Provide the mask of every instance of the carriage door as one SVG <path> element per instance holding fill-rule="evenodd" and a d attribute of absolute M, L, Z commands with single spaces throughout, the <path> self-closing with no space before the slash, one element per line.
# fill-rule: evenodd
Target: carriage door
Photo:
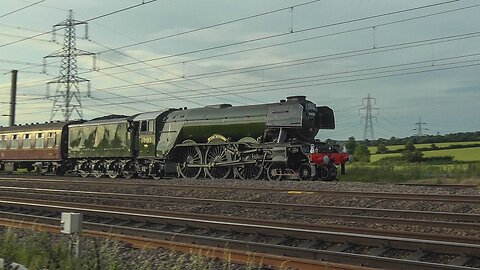
<path fill-rule="evenodd" d="M 140 121 L 139 126 L 139 141 L 138 145 L 139 153 L 139 157 L 151 157 L 155 156 L 155 121 L 156 120 L 153 119 L 149 120 L 144 120 Z"/>

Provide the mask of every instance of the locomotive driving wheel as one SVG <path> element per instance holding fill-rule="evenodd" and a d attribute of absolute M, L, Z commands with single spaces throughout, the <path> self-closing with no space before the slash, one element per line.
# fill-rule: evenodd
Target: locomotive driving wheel
<path fill-rule="evenodd" d="M 186 147 L 182 147 L 179 152 L 179 156 L 178 171 L 182 178 L 193 178 L 195 179 L 199 177 L 202 171 L 203 158 L 202 157 L 201 150 L 196 146 L 190 146 Z"/>
<path fill-rule="evenodd" d="M 205 163 L 209 166 L 205 170 L 206 175 L 212 179 L 226 179 L 230 175 L 231 171 L 231 166 L 214 166 L 218 163 L 226 162 L 231 161 L 231 155 L 228 151 L 226 146 L 220 145 L 215 146 L 209 146 L 206 152 L 205 157 Z"/>

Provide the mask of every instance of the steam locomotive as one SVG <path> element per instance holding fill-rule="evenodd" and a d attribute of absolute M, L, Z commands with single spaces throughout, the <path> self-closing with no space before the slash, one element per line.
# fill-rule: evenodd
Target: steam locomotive
<path fill-rule="evenodd" d="M 267 179 L 272 180 L 292 179 L 307 180 L 321 179 L 329 181 L 337 178 L 337 165 L 341 166 L 341 172 L 345 174 L 345 163 L 352 160 L 351 155 L 339 152 L 336 148 L 314 139 L 320 129 L 335 129 L 333 110 L 326 106 L 317 106 L 303 96 L 292 96 L 277 103 L 243 106 L 233 106 L 229 104 L 210 105 L 202 108 L 188 109 L 184 108 L 142 113 L 130 116 L 109 115 L 88 121 L 81 120 L 75 121 L 0 127 L 0 169 L 8 171 L 24 168 L 43 174 L 53 173 L 60 175 L 67 173 L 74 173 L 84 177 L 93 176 L 99 178 L 105 176 L 112 178 L 151 177 L 158 180 L 166 175 L 187 178 L 198 178 L 205 177 L 215 179 L 238 178 L 245 180 Z"/>

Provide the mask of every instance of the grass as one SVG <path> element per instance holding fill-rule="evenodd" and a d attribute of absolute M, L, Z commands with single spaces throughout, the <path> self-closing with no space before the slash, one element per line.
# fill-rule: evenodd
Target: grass
<path fill-rule="evenodd" d="M 475 147 L 471 148 L 449 149 L 426 151 L 422 152 L 424 157 L 447 156 L 453 156 L 455 161 L 462 161 L 473 162 L 480 161 L 480 147 Z M 402 155 L 399 153 L 392 153 L 388 154 L 372 154 L 370 160 L 372 162 L 378 161 L 382 158 L 387 157 L 393 157 Z"/>
<path fill-rule="evenodd" d="M 374 165 L 363 163 L 354 163 L 347 167 L 347 175 L 341 177 L 341 181 L 382 182 L 404 182 L 412 180 L 427 179 L 442 179 L 449 178 L 459 180 L 480 177 L 480 162 L 466 164 L 462 163 L 443 165 L 435 165 L 418 163 L 398 165 L 399 164 Z"/>
<path fill-rule="evenodd" d="M 179 270 L 185 269 L 198 270 L 227 270 L 238 269 L 238 265 L 232 264 L 230 253 L 225 249 L 225 259 L 221 261 L 204 255 L 205 251 L 192 251 L 188 254 L 165 250 L 160 252 L 149 249 L 134 249 L 124 243 L 113 240 L 83 237 L 82 259 L 76 258 L 70 253 L 68 236 L 36 232 L 23 229 L 13 229 L 0 226 L 0 258 L 4 258 L 4 265 L 0 265 L 0 269 L 11 270 L 10 264 L 14 262 L 24 265 L 30 270 L 102 270 L 127 270 L 131 269 L 146 270 L 160 269 Z M 264 269 L 261 264 L 255 263 L 253 255 L 250 262 L 242 267 L 247 270 L 257 270 Z"/>
<path fill-rule="evenodd" d="M 448 147 L 454 145 L 465 145 L 480 144 L 480 141 L 467 141 L 465 142 L 450 142 L 438 143 L 434 143 L 437 147 L 441 148 Z M 387 149 L 391 151 L 402 149 L 404 149 L 405 145 L 390 145 L 386 147 L 388 148 Z M 421 148 L 430 148 L 432 144 L 433 143 L 427 143 L 423 144 L 415 144 L 416 149 Z M 377 151 L 377 147 L 375 146 L 371 146 L 368 148 L 371 153 L 375 153 Z"/>
<path fill-rule="evenodd" d="M 480 161 L 480 147 L 477 147 L 473 148 L 451 149 L 438 150 L 432 151 L 423 151 L 424 157 L 447 156 L 453 156 L 455 160 L 460 161 Z"/>

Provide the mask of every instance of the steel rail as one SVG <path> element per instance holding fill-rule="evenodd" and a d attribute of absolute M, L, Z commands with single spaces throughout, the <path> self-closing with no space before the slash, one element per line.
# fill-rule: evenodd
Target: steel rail
<path fill-rule="evenodd" d="M 335 263 L 316 260 L 312 260 L 293 257 L 273 255 L 266 253 L 255 253 L 227 248 L 222 248 L 170 241 L 144 237 L 109 232 L 98 230 L 89 229 L 84 231 L 83 235 L 94 237 L 99 237 L 112 239 L 129 243 L 136 248 L 147 249 L 154 249 L 163 248 L 188 254 L 202 255 L 207 257 L 214 258 L 240 264 L 249 264 L 269 266 L 278 269 L 292 268 L 293 269 L 318 270 L 374 270 L 374 268 Z M 59 234 L 60 230 L 58 225 L 49 224 L 53 219 L 44 218 L 47 220 L 47 224 L 37 222 L 23 221 L 0 218 L 0 225 L 11 227 L 30 229 Z M 53 220 L 58 224 L 58 219 Z M 100 224 L 97 228 L 102 229 Z"/>
<path fill-rule="evenodd" d="M 297 223 L 293 223 L 298 228 L 312 230 L 323 230 L 337 232 L 353 232 L 361 234 L 375 235 L 397 237 L 412 237 L 416 239 L 423 239 L 428 240 L 443 241 L 447 242 L 451 241 L 465 243 L 478 244 L 480 240 L 476 237 L 458 236 L 453 237 L 449 235 L 426 233 L 406 231 L 377 229 L 354 226 L 338 225 L 330 225 L 311 223 Z M 258 223 L 276 226 L 292 226 L 292 223 L 288 222 L 261 220 L 256 219 L 230 216 L 224 216 L 183 212 L 164 211 L 125 207 L 105 206 L 94 205 L 94 207 L 110 210 L 125 211 L 129 211 L 141 214 L 152 215 L 158 215 L 206 219 L 213 219 L 223 221 L 233 221 L 254 224 Z M 36 199 L 3 198 L 15 202 L 38 203 L 52 203 L 52 201 L 48 201 Z M 86 206 L 89 207 L 93 205 L 88 204 L 69 202 L 55 202 L 58 204 L 64 206 L 69 206 L 81 208 Z M 3 215 L 9 215 L 5 212 L 0 212 Z"/>
<path fill-rule="evenodd" d="M 476 195 L 462 195 L 440 194 L 410 193 L 380 192 L 348 191 L 342 191 L 318 189 L 297 189 L 263 188 L 241 187 L 218 186 L 210 185 L 190 185 L 168 184 L 164 184 L 151 181 L 151 183 L 136 183 L 125 180 L 105 181 L 99 181 L 96 178 L 95 181 L 62 179 L 54 179 L 34 178 L 28 179 L 16 177 L 17 178 L 8 178 L 2 177 L 0 181 L 17 182 L 69 184 L 82 185 L 109 186 L 115 185 L 149 187 L 169 189 L 198 190 L 230 190 L 254 192 L 273 192 L 291 194 L 310 194 L 324 196 L 336 196 L 355 197 L 397 200 L 420 201 L 445 202 L 468 203 L 480 203 L 480 196 Z"/>
<path fill-rule="evenodd" d="M 361 221 L 368 221 L 369 218 L 372 222 L 384 221 L 384 223 L 407 224 L 407 225 L 417 221 L 416 225 L 426 225 L 438 227 L 442 227 L 446 226 L 458 229 L 463 229 L 480 230 L 480 214 L 425 211 L 390 209 L 357 207 L 325 206 L 317 205 L 295 204 L 262 202 L 250 201 L 228 200 L 211 199 L 184 197 L 122 193 L 70 190 L 15 187 L 4 187 L 0 186 L 0 193 L 3 190 L 13 194 L 24 195 L 44 195 L 46 194 L 63 198 L 70 196 L 72 198 L 91 196 L 96 199 L 104 201 L 108 200 L 125 203 L 141 200 L 142 202 L 176 204 L 180 203 L 199 204 L 199 203 L 224 206 L 224 205 L 250 207 L 265 209 L 272 209 L 287 212 L 305 215 L 338 218 L 342 218 L 357 219 Z M 387 216 L 401 217 L 410 219 L 391 218 Z M 438 221 L 438 219 L 450 220 L 455 222 Z M 410 218 L 420 218 L 421 220 L 417 219 L 413 220 Z"/>
<path fill-rule="evenodd" d="M 156 230 L 121 226 L 88 222 L 86 222 L 85 227 L 90 230 L 102 231 L 108 231 L 114 233 L 139 236 L 155 239 L 187 243 L 192 243 L 218 247 L 226 247 L 233 249 L 249 250 L 255 252 L 274 254 L 318 260 L 340 261 L 351 264 L 355 264 L 392 269 L 404 269 L 407 267 L 424 270 L 439 269 L 475 269 L 470 267 L 409 260 L 410 259 L 398 259 L 387 257 L 375 256 L 328 250 L 323 250 L 301 247 L 283 246 L 283 245 L 236 240 L 205 236 L 171 232 L 164 232 Z M 430 245 L 436 245 L 446 246 L 450 246 L 449 250 L 455 250 L 461 246 L 466 246 L 454 243 L 436 243 L 412 239 L 415 241 L 413 243 L 421 243 L 411 247 L 412 243 L 404 243 L 409 249 L 415 249 L 422 248 L 427 250 L 433 246 Z M 398 241 L 405 241 L 409 242 L 411 239 L 394 239 L 389 237 L 376 239 L 376 245 L 394 244 Z M 480 250 L 480 246 L 476 245 L 466 245 L 468 248 L 468 254 L 472 253 L 476 255 L 476 251 Z M 365 239 L 371 239 L 371 236 L 354 235 L 354 239 L 358 237 L 362 238 L 362 244 Z M 332 237 L 340 237 L 344 238 L 348 234 L 336 234 L 330 233 Z M 87 210 L 85 209 L 68 209 L 71 210 Z M 329 232 L 316 232 L 325 234 Z M 282 228 L 288 230 L 293 230 L 289 228 Z M 231 227 L 234 224 L 227 224 Z M 464 249 L 459 252 L 465 252 Z M 281 228 L 272 228 L 275 229 L 283 229 Z"/>
<path fill-rule="evenodd" d="M 126 212 L 131 209 L 117 207 L 99 206 L 76 204 L 74 207 L 67 203 L 62 203 L 48 204 L 43 202 L 37 203 L 0 200 L 0 204 L 19 207 L 34 208 L 40 210 L 48 210 L 52 212 L 71 211 L 76 211 L 81 212 L 90 217 L 107 218 L 122 220 L 137 220 L 154 224 L 166 224 L 174 226 L 191 227 L 206 229 L 214 228 L 218 230 L 231 231 L 242 233 L 250 233 L 254 232 L 261 235 L 269 235 L 279 237 L 286 237 L 310 240 L 320 239 L 335 242 L 346 242 L 364 245 L 385 246 L 407 250 L 422 248 L 426 250 L 438 252 L 447 252 L 451 254 L 470 254 L 480 257 L 480 244 L 476 244 L 417 239 L 396 237 L 375 235 L 367 235 L 355 233 L 325 231 L 298 227 L 293 223 L 279 223 L 272 221 L 258 220 L 255 222 L 245 222 L 245 219 L 239 219 L 235 217 L 226 217 L 208 216 L 207 218 L 190 214 L 186 217 L 181 215 L 162 215 L 146 214 L 135 212 Z"/>

